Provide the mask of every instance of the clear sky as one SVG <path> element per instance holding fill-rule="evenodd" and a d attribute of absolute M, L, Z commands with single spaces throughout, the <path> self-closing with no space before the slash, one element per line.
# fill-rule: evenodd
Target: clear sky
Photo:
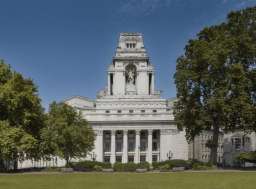
<path fill-rule="evenodd" d="M 139 32 L 143 33 L 146 47 L 156 70 L 156 85 L 158 89 L 163 90 L 163 97 L 175 97 L 176 93 L 173 77 L 177 57 L 181 55 L 188 39 L 192 38 L 204 27 L 224 21 L 229 11 L 256 5 L 256 0 L 0 0 L 0 56 L 16 70 L 33 79 L 39 89 L 39 93 L 45 107 L 54 100 L 60 101 L 71 96 L 77 95 L 95 98 L 97 92 L 105 86 L 107 82 L 106 73 L 107 67 L 111 62 L 120 32 Z"/>

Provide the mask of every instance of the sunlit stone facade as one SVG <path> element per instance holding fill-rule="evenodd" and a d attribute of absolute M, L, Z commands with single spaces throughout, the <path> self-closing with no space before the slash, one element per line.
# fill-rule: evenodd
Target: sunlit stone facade
<path fill-rule="evenodd" d="M 109 65 L 107 73 L 107 87 L 99 92 L 96 99 L 92 100 L 78 96 L 67 99 L 65 102 L 82 112 L 83 117 L 88 120 L 96 135 L 95 148 L 88 157 L 100 161 L 115 163 L 116 162 L 134 162 L 136 163 L 146 161 L 150 163 L 154 161 L 162 161 L 170 158 L 179 159 L 188 159 L 188 145 L 185 139 L 185 133 L 178 131 L 173 119 L 173 101 L 161 98 L 160 91 L 156 90 L 155 83 L 155 70 L 151 63 L 144 45 L 142 33 L 121 33 L 112 63 Z"/>

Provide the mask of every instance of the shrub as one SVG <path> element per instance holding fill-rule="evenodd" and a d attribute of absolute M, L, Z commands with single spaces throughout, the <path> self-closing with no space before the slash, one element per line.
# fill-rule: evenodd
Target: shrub
<path fill-rule="evenodd" d="M 142 162 L 137 164 L 137 169 L 145 169 L 149 170 L 150 168 L 150 164 L 147 162 Z"/>
<path fill-rule="evenodd" d="M 160 165 L 159 168 L 160 171 L 166 171 L 170 170 L 170 165 L 168 164 L 162 164 L 164 165 Z"/>
<path fill-rule="evenodd" d="M 117 162 L 116 164 L 115 162 L 113 169 L 114 167 L 114 171 L 125 172 L 132 172 L 136 171 L 137 167 L 138 167 L 137 164 L 136 164 L 132 162 L 126 163 L 121 163 Z"/>
<path fill-rule="evenodd" d="M 98 165 L 95 165 L 93 169 L 96 171 L 102 171 L 102 166 Z"/>
<path fill-rule="evenodd" d="M 111 164 L 109 163 L 100 162 L 94 161 L 81 161 L 79 162 L 74 162 L 70 163 L 70 167 L 71 167 L 76 171 L 91 171 L 95 170 L 96 166 L 98 166 L 98 169 L 100 165 L 101 169 L 104 168 L 111 168 Z"/>
<path fill-rule="evenodd" d="M 152 165 L 154 169 L 160 169 L 161 166 L 168 164 L 170 169 L 172 169 L 174 167 L 185 167 L 185 169 L 187 169 L 191 168 L 191 163 L 189 161 L 177 159 L 172 159 L 174 160 L 169 160 L 161 162 L 153 162 Z"/>
<path fill-rule="evenodd" d="M 245 162 L 256 163 L 256 151 L 254 152 L 246 152 L 240 153 L 238 157 L 237 158 L 238 161 Z"/>
<path fill-rule="evenodd" d="M 208 170 L 216 168 L 210 163 L 201 162 L 197 161 L 193 161 L 192 164 L 192 169 L 197 170 Z"/>

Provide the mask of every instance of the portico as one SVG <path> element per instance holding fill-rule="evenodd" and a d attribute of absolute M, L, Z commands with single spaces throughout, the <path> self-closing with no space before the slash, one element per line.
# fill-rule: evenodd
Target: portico
<path fill-rule="evenodd" d="M 126 163 L 129 162 L 133 162 L 137 163 L 146 161 L 150 163 L 153 161 L 158 161 L 160 158 L 160 134 L 159 136 L 160 131 L 151 129 L 145 130 L 135 129 L 137 130 L 130 130 L 127 129 L 123 130 L 102 130 L 103 135 L 97 136 L 98 140 L 102 141 L 103 148 L 101 153 L 103 157 L 102 158 L 104 162 L 109 162 L 113 163 L 118 162 Z M 101 159 L 101 157 L 98 158 Z"/>

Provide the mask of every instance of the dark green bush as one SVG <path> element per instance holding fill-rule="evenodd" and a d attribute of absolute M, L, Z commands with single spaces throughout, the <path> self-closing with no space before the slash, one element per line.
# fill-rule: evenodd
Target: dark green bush
<path fill-rule="evenodd" d="M 164 164 L 160 166 L 159 165 L 159 170 L 162 171 L 166 171 L 170 170 L 170 165 L 168 164 Z"/>
<path fill-rule="evenodd" d="M 102 169 L 102 166 L 98 165 L 95 165 L 94 168 L 95 171 L 102 171 L 103 167 Z"/>
<path fill-rule="evenodd" d="M 160 169 L 160 166 L 166 165 L 167 164 L 171 170 L 174 167 L 185 167 L 185 169 L 190 169 L 192 167 L 190 162 L 185 160 L 175 159 L 171 160 L 170 160 L 159 162 L 153 162 L 152 165 L 154 169 Z"/>
<path fill-rule="evenodd" d="M 214 169 L 215 168 L 212 164 L 207 162 L 206 164 L 206 162 L 194 161 L 192 163 L 192 169 L 197 170 L 205 170 Z"/>
<path fill-rule="evenodd" d="M 121 163 L 117 162 L 116 164 L 115 162 L 113 169 L 114 167 L 114 171 L 123 172 L 132 172 L 136 171 L 136 170 L 138 166 L 138 165 L 132 162 L 126 163 Z"/>
<path fill-rule="evenodd" d="M 142 162 L 137 164 L 135 165 L 137 165 L 137 169 L 145 169 L 149 170 L 150 168 L 150 164 L 147 162 Z"/>
<path fill-rule="evenodd" d="M 111 168 L 111 164 L 109 163 L 100 162 L 94 161 L 81 161 L 79 162 L 71 162 L 69 166 L 71 167 L 76 171 L 91 171 L 96 170 L 94 169 L 98 167 L 105 168 Z"/>

